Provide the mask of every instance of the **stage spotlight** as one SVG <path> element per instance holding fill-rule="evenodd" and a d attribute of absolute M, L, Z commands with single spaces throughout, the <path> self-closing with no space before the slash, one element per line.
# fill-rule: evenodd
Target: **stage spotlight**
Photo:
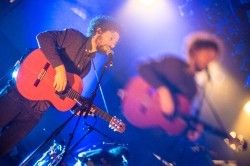
<path fill-rule="evenodd" d="M 149 6 L 150 5 L 155 1 L 153 0 L 138 0 L 141 4 Z"/>
<path fill-rule="evenodd" d="M 85 12 L 86 11 L 81 11 L 80 9 L 76 8 L 71 8 L 72 11 L 84 20 L 86 20 L 87 16 Z"/>
<path fill-rule="evenodd" d="M 244 105 L 244 109 L 243 107 L 244 111 L 246 111 L 249 116 L 250 114 L 250 101 L 249 101 Z"/>

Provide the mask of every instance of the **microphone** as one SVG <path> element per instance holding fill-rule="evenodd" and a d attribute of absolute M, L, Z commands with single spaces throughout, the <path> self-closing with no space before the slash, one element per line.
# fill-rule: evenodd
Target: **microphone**
<path fill-rule="evenodd" d="M 107 145 L 120 146 L 128 146 L 128 143 L 123 143 L 125 144 L 114 142 L 103 142 L 103 145 Z"/>
<path fill-rule="evenodd" d="M 114 51 L 112 50 L 110 50 L 106 52 L 107 55 L 109 59 L 108 61 L 111 68 L 113 65 L 113 59 Z"/>

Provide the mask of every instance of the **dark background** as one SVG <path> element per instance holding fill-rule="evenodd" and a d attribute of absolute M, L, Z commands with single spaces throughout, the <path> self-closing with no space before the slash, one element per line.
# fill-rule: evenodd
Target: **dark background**
<path fill-rule="evenodd" d="M 183 161 L 187 165 L 192 163 L 207 162 L 209 157 L 214 160 L 235 160 L 240 165 L 250 165 L 249 152 L 234 152 L 224 143 L 223 139 L 212 133 L 206 131 L 199 142 L 202 148 L 196 153 L 181 137 L 175 138 L 169 138 L 165 132 L 158 128 L 140 129 L 131 125 L 122 114 L 121 102 L 117 94 L 118 90 L 124 88 L 129 79 L 136 74 L 136 64 L 142 60 L 151 58 L 158 59 L 163 52 L 175 54 L 184 59 L 182 44 L 183 39 L 188 33 L 201 30 L 209 31 L 218 35 L 225 44 L 225 54 L 220 64 L 211 68 L 212 81 L 207 86 L 207 96 L 224 125 L 227 131 L 235 131 L 243 135 L 246 140 L 250 141 L 249 127 L 250 123 L 250 116 L 243 111 L 243 106 L 249 98 L 250 78 L 246 79 L 250 74 L 250 57 L 249 53 L 250 37 L 250 0 L 177 0 L 173 1 L 165 0 L 88 0 L 39 0 L 35 1 L 29 0 L 17 0 L 13 2 L 2 0 L 0 4 L 0 87 L 2 88 L 11 77 L 12 68 L 18 59 L 27 53 L 30 48 L 37 48 L 36 36 L 39 32 L 47 30 L 60 30 L 66 28 L 75 28 L 85 34 L 90 20 L 99 14 L 111 15 L 120 21 L 125 29 L 118 45 L 115 49 L 114 67 L 106 72 L 101 85 L 110 114 L 122 119 L 128 126 L 124 134 L 117 133 L 108 128 L 108 123 L 97 117 L 96 128 L 109 136 L 113 140 L 109 140 L 96 132 L 89 134 L 71 154 L 76 155 L 80 152 L 101 147 L 108 149 L 113 147 L 109 145 L 102 145 L 103 141 L 110 142 L 127 143 L 130 151 L 130 165 L 163 165 L 153 154 L 154 153 L 171 162 Z M 12 153 L 20 160 L 24 158 L 47 138 L 52 131 L 66 120 L 72 114 L 68 112 L 62 113 L 51 108 L 46 113 L 38 125 L 15 149 Z M 220 128 L 208 104 L 205 101 L 201 109 L 200 118 L 211 125 Z M 90 75 L 83 80 L 85 86 L 82 96 L 89 96 L 97 83 L 93 69 Z M 76 117 L 55 139 L 59 145 L 68 140 L 76 121 Z M 96 118 L 90 117 L 80 121 L 73 143 L 80 139 L 86 131 L 83 121 L 94 124 Z M 106 57 L 98 54 L 95 61 L 98 75 Z M 103 101 L 99 91 L 95 100 L 96 105 L 104 109 Z M 71 165 L 76 161 L 70 156 L 65 160 Z M 204 85 L 203 75 L 196 78 L 200 84 Z"/>

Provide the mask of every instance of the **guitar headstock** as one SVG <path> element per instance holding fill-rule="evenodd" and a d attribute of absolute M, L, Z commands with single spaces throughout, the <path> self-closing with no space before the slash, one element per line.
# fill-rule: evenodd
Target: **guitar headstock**
<path fill-rule="evenodd" d="M 248 150 L 247 149 L 247 145 L 248 147 L 246 140 L 245 141 L 242 135 L 239 135 L 234 132 L 230 132 L 229 137 L 224 139 L 224 142 L 233 150 L 239 152 Z"/>
<path fill-rule="evenodd" d="M 115 131 L 117 131 L 121 133 L 123 133 L 124 132 L 126 128 L 126 124 L 124 123 L 119 119 L 115 117 L 112 117 L 111 121 L 110 119 L 109 127 Z"/>

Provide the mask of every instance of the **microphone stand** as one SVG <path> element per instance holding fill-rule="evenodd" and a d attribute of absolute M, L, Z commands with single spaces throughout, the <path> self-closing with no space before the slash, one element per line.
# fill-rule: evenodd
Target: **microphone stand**
<path fill-rule="evenodd" d="M 94 131 L 98 132 L 98 133 L 112 141 L 114 140 L 107 135 L 103 133 L 89 124 L 85 122 L 84 123 L 87 127 L 88 125 L 88 131 L 74 144 L 68 151 L 66 155 L 70 154 L 82 141 L 88 134 L 94 130 Z"/>
<path fill-rule="evenodd" d="M 36 156 L 37 156 L 41 149 L 42 149 L 46 146 L 44 145 L 47 145 L 51 139 L 57 136 L 70 121 L 80 110 L 77 111 L 68 118 L 65 122 L 52 132 L 48 138 L 36 149 L 20 164 L 18 165 L 21 166 L 25 166 Z"/>
<path fill-rule="evenodd" d="M 210 82 L 211 78 L 210 74 L 207 68 L 206 69 L 208 80 L 205 85 L 206 86 L 200 87 L 203 91 L 202 98 L 200 102 L 199 103 L 198 107 L 196 107 L 195 112 L 195 117 L 198 118 L 199 118 L 204 101 L 205 101 L 209 108 L 209 109 L 212 113 L 216 121 L 221 129 L 221 130 L 226 131 L 226 129 L 222 121 L 213 105 L 210 101 L 208 97 L 207 96 L 207 84 Z"/>
<path fill-rule="evenodd" d="M 60 162 L 59 161 L 59 165 L 63 165 L 62 164 L 65 158 L 68 153 L 68 150 L 70 145 L 72 141 L 77 127 L 81 118 L 81 116 L 83 113 L 83 112 L 85 113 L 84 118 L 87 118 L 88 115 L 92 106 L 94 99 L 95 99 L 98 88 L 99 87 L 104 74 L 108 66 L 112 64 L 112 59 L 109 58 L 107 62 L 104 65 L 102 69 L 102 73 L 101 74 L 94 90 L 91 94 L 92 94 L 90 98 L 87 99 L 88 102 L 86 104 L 87 104 L 87 108 L 85 104 L 83 105 L 81 105 L 79 109 L 81 110 L 81 113 L 74 127 L 73 131 L 70 135 L 70 138 L 67 145 L 65 149 L 65 153 L 64 153 Z M 89 132 L 87 132 L 88 135 L 91 131 L 90 129 Z"/>
<path fill-rule="evenodd" d="M 202 95 L 200 100 L 198 104 L 195 109 L 195 117 L 199 118 L 203 104 L 204 104 L 204 100 L 206 99 L 207 95 L 207 85 L 211 80 L 210 72 L 209 71 L 208 67 L 206 67 L 205 70 L 207 77 L 207 82 L 206 80 L 205 85 L 201 86 L 200 87 L 197 83 L 198 88 L 199 86 L 201 91 L 202 89 Z"/>

